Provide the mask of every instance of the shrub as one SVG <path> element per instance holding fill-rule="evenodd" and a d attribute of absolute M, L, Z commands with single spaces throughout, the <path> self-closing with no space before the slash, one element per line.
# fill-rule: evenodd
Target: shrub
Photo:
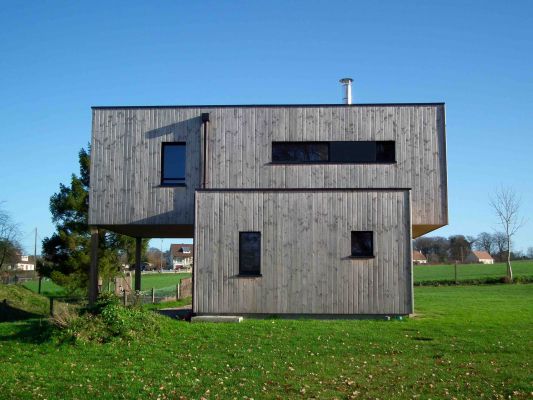
<path fill-rule="evenodd" d="M 72 343 L 81 342 L 87 342 L 106 343 L 115 340 L 125 340 L 129 341 L 154 336 L 159 332 L 159 325 L 158 316 L 154 313 L 135 306 L 126 307 L 121 305 L 118 298 L 114 295 L 104 294 L 98 298 L 95 306 L 81 310 L 79 314 L 73 318 L 66 318 L 63 323 L 54 322 L 58 330 L 58 338 L 60 342 L 68 342 Z"/>

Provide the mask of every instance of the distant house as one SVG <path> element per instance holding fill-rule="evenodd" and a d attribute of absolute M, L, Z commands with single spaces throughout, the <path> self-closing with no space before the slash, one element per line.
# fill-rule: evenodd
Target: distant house
<path fill-rule="evenodd" d="M 171 265 L 171 269 L 188 271 L 192 270 L 193 262 L 193 244 L 171 244 L 170 249 L 169 264 Z"/>
<path fill-rule="evenodd" d="M 414 250 L 413 253 L 413 263 L 416 264 L 427 264 L 427 259 L 420 251 Z"/>
<path fill-rule="evenodd" d="M 30 256 L 24 255 L 20 255 L 18 260 L 12 267 L 13 270 L 26 271 L 34 271 L 35 269 L 35 264 L 32 257 L 30 260 Z"/>
<path fill-rule="evenodd" d="M 488 252 L 484 251 L 472 251 L 466 258 L 465 262 L 470 263 L 471 263 L 493 264 L 494 263 L 494 259 L 492 257 Z"/>

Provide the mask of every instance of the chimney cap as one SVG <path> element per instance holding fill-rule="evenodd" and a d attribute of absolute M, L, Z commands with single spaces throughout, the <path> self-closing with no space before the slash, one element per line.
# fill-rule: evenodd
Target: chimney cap
<path fill-rule="evenodd" d="M 352 83 L 353 81 L 353 79 L 348 77 L 347 78 L 343 78 L 339 80 L 340 83 L 345 84 Z"/>

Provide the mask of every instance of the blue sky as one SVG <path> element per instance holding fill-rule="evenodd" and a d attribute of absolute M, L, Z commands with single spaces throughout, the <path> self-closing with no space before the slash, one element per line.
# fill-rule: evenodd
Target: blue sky
<path fill-rule="evenodd" d="M 456 233 L 474 234 L 496 228 L 496 220 L 488 204 L 488 195 L 503 183 L 514 188 L 522 197 L 522 212 L 529 222 L 517 235 L 516 244 L 521 250 L 533 245 L 533 185 L 532 180 L 533 120 L 533 1 L 456 1 L 438 2 L 422 1 L 338 2 L 330 1 L 208 2 L 65 1 L 31 2 L 4 2 L 0 11 L 0 91 L 0 136 L 0 202 L 21 225 L 22 242 L 28 252 L 33 250 L 32 228 L 38 227 L 40 239 L 54 232 L 48 209 L 49 197 L 78 170 L 77 151 L 90 140 L 91 105 L 231 104 L 262 103 L 338 103 L 342 99 L 338 79 L 347 75 L 355 78 L 354 103 L 445 101 L 447 105 L 448 170 L 450 225 L 434 233 L 445 236 Z"/>

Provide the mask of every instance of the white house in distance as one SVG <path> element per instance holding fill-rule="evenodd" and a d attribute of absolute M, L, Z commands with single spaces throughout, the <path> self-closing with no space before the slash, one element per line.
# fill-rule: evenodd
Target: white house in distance
<path fill-rule="evenodd" d="M 427 264 L 427 259 L 423 254 L 422 252 L 415 250 L 413 250 L 413 263 L 416 264 Z"/>
<path fill-rule="evenodd" d="M 13 270 L 26 271 L 34 271 L 35 269 L 35 264 L 33 260 L 30 260 L 30 257 L 26 255 L 20 255 L 18 261 L 11 267 Z"/>
<path fill-rule="evenodd" d="M 473 251 L 467 256 L 465 261 L 468 263 L 475 263 L 490 264 L 494 264 L 494 260 L 490 254 L 488 252 L 484 251 Z"/>
<path fill-rule="evenodd" d="M 177 270 L 181 270 L 188 271 L 192 270 L 193 262 L 193 244 L 171 244 L 170 248 L 169 263 L 172 269 Z"/>

